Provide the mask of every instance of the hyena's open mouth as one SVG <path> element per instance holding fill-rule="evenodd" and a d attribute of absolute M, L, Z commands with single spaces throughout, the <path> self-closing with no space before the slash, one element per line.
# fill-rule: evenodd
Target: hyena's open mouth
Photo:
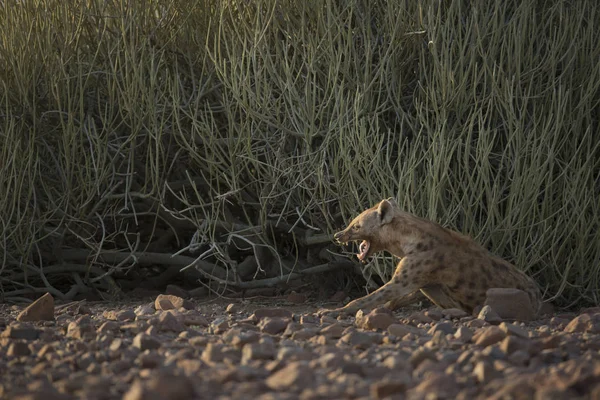
<path fill-rule="evenodd" d="M 364 240 L 360 243 L 359 248 L 359 254 L 358 252 L 357 257 L 360 261 L 364 261 L 367 256 L 370 246 L 370 245 L 369 241 L 365 240 Z"/>

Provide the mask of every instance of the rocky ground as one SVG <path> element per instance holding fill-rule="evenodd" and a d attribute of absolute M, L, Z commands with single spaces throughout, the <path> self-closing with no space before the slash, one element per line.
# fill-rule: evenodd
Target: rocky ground
<path fill-rule="evenodd" d="M 239 301 L 200 301 L 165 295 L 144 301 L 114 304 L 82 302 L 56 306 L 49 294 L 28 310 L 18 306 L 0 305 L 0 398 L 53 400 L 74 398 L 95 399 L 394 399 L 600 399 L 600 309 L 589 309 L 577 314 L 561 313 L 530 323 L 512 323 L 503 321 L 487 307 L 477 318 L 456 310 L 406 308 L 393 313 L 381 307 L 366 315 L 360 311 L 356 316 L 336 319 L 316 315 L 320 305 L 306 302 L 303 295 L 293 294 L 286 298 Z"/>

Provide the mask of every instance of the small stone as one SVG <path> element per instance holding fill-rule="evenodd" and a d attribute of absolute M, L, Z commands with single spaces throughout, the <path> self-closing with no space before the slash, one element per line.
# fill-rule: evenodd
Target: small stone
<path fill-rule="evenodd" d="M 433 319 L 428 316 L 423 313 L 425 312 L 416 312 L 412 314 L 407 318 L 410 320 L 417 323 L 429 323 L 433 322 Z"/>
<path fill-rule="evenodd" d="M 372 312 L 367 315 L 361 318 L 357 316 L 355 323 L 357 327 L 362 329 L 369 330 L 385 330 L 391 325 L 397 322 L 394 317 L 386 313 L 374 313 Z"/>
<path fill-rule="evenodd" d="M 444 334 L 454 334 L 454 328 L 451 322 L 438 322 L 429 329 L 428 334 L 433 335 L 437 332 L 441 332 Z"/>
<path fill-rule="evenodd" d="M 491 324 L 496 325 L 502 322 L 502 319 L 495 310 L 488 305 L 485 305 L 481 310 L 478 315 L 478 319 L 482 320 Z"/>
<path fill-rule="evenodd" d="M 409 360 L 413 368 L 417 368 L 423 361 L 427 360 L 431 360 L 435 361 L 436 359 L 435 353 L 432 350 L 422 347 L 414 351 L 410 356 Z"/>
<path fill-rule="evenodd" d="M 513 336 L 514 336 L 525 339 L 529 339 L 529 335 L 528 331 L 521 327 L 517 325 L 509 323 L 503 322 L 498 326 L 508 335 Z"/>
<path fill-rule="evenodd" d="M 273 318 L 267 317 L 261 319 L 258 325 L 262 332 L 267 333 L 273 335 L 283 332 L 286 328 L 290 321 L 289 319 L 285 318 L 279 318 L 275 317 Z"/>
<path fill-rule="evenodd" d="M 524 366 L 529 361 L 530 357 L 529 353 L 527 351 L 521 350 L 516 350 L 508 357 L 508 361 L 509 361 L 513 364 L 519 366 Z"/>
<path fill-rule="evenodd" d="M 221 344 L 208 343 L 203 351 L 201 356 L 201 360 L 208 363 L 215 363 L 223 361 L 225 355 L 223 350 L 224 346 Z"/>
<path fill-rule="evenodd" d="M 435 321 L 439 321 L 443 316 L 444 315 L 442 309 L 438 308 L 439 307 L 435 307 L 425 311 L 424 314 L 430 318 Z"/>
<path fill-rule="evenodd" d="M 481 384 L 486 384 L 492 380 L 497 378 L 502 375 L 500 372 L 495 370 L 493 366 L 486 362 L 480 361 L 476 363 L 476 364 L 473 370 L 473 374 L 474 374 L 478 382 L 483 383 Z"/>
<path fill-rule="evenodd" d="M 460 326 L 456 331 L 454 334 L 454 337 L 464 343 L 465 343 L 469 342 L 472 338 L 473 337 L 473 333 L 469 328 L 464 326 Z"/>
<path fill-rule="evenodd" d="M 0 337 L 5 338 L 17 339 L 32 340 L 38 339 L 40 337 L 41 331 L 30 326 L 26 324 L 12 324 L 7 327 L 2 333 Z"/>
<path fill-rule="evenodd" d="M 489 326 L 478 331 L 474 337 L 475 344 L 484 347 L 494 344 L 502 340 L 506 335 L 506 333 L 496 326 Z"/>
<path fill-rule="evenodd" d="M 319 334 L 323 335 L 329 338 L 338 339 L 342 337 L 346 328 L 347 327 L 345 327 L 339 323 L 335 323 L 322 328 L 319 332 Z"/>
<path fill-rule="evenodd" d="M 69 323 L 66 336 L 78 339 L 84 339 L 86 336 L 90 338 L 95 331 L 95 329 L 90 318 L 86 316 L 83 316 Z"/>
<path fill-rule="evenodd" d="M 115 321 L 106 321 L 95 331 L 98 333 L 117 332 L 119 329 L 120 325 Z"/>
<path fill-rule="evenodd" d="M 499 316 L 500 318 L 510 320 L 529 321 L 535 319 L 537 312 L 532 306 L 527 293 L 521 290 L 513 288 L 492 288 L 487 290 L 486 295 L 485 305 L 489 305 Z"/>
<path fill-rule="evenodd" d="M 292 362 L 285 367 L 275 372 L 266 379 L 265 382 L 268 387 L 273 390 L 289 390 L 295 388 L 301 388 L 309 386 L 313 383 L 313 374 L 311 369 L 306 365 L 301 362 Z"/>
<path fill-rule="evenodd" d="M 12 341 L 12 342 L 9 346 L 7 352 L 7 356 L 12 357 L 28 356 L 31 352 L 29 347 L 27 343 L 26 342 L 18 341 Z"/>
<path fill-rule="evenodd" d="M 274 359 L 276 354 L 274 345 L 270 343 L 250 343 L 243 346 L 242 351 L 242 363 L 247 364 L 251 360 L 263 360 Z"/>
<path fill-rule="evenodd" d="M 511 336 L 509 335 L 504 338 L 500 344 L 500 348 L 505 354 L 509 355 L 516 351 L 520 350 L 524 351 L 528 351 L 529 347 L 529 340 L 524 339 L 517 336 Z"/>
<path fill-rule="evenodd" d="M 17 317 L 17 321 L 54 321 L 54 299 L 50 293 L 46 293 L 24 309 Z"/>
<path fill-rule="evenodd" d="M 156 326 L 162 331 L 170 331 L 179 333 L 187 329 L 183 323 L 182 324 L 181 318 L 176 317 L 172 312 L 168 311 L 163 311 L 159 314 Z"/>
<path fill-rule="evenodd" d="M 210 325 L 210 329 L 211 333 L 216 334 L 220 334 L 227 331 L 228 330 L 230 326 L 229 321 L 225 318 L 218 318 L 214 320 L 213 320 Z"/>
<path fill-rule="evenodd" d="M 161 342 L 157 339 L 145 333 L 139 333 L 134 337 L 133 342 L 133 346 L 139 348 L 141 351 L 157 349 L 161 347 Z"/>
<path fill-rule="evenodd" d="M 190 302 L 190 301 L 178 296 L 166 294 L 161 294 L 157 296 L 155 302 L 155 306 L 156 310 L 166 310 L 184 308 L 188 310 L 192 310 L 195 308 L 193 303 Z"/>
<path fill-rule="evenodd" d="M 372 336 L 364 332 L 352 331 L 344 335 L 339 339 L 340 343 L 348 344 L 349 345 L 361 349 L 365 349 L 371 346 L 375 343 L 376 339 Z"/>

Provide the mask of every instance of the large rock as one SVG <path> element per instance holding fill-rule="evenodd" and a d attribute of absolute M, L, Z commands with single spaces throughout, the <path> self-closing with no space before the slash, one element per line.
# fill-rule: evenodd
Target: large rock
<path fill-rule="evenodd" d="M 17 317 L 17 321 L 38 321 L 43 320 L 50 321 L 54 320 L 54 300 L 50 293 L 46 293 L 24 309 Z"/>
<path fill-rule="evenodd" d="M 486 299 L 484 305 L 489 305 L 502 319 L 509 320 L 529 321 L 535 319 L 537 311 L 533 307 L 526 292 L 518 289 L 510 288 L 492 288 L 487 290 L 486 295 Z"/>

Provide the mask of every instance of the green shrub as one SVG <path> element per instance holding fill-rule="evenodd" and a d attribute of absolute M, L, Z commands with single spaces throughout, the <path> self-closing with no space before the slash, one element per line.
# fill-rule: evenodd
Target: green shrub
<path fill-rule="evenodd" d="M 66 299 L 92 286 L 101 291 L 117 290 L 115 281 L 140 274 L 137 264 L 182 267 L 199 257 L 183 257 L 183 250 L 200 251 L 200 276 L 239 287 L 250 287 L 253 279 L 285 277 L 290 271 L 320 271 L 342 265 L 338 247 L 331 245 L 330 235 L 360 210 L 392 195 L 405 209 L 471 235 L 490 249 L 532 274 L 551 297 L 563 306 L 598 304 L 600 271 L 600 141 L 598 135 L 600 74 L 599 7 L 595 1 L 561 2 L 522 2 L 495 0 L 483 7 L 468 1 L 202 1 L 160 0 L 135 2 L 7 1 L 0 9 L 0 261 L 0 285 L 6 299 L 47 290 Z M 394 262 L 383 256 L 375 261 L 371 270 L 386 280 Z M 241 265 L 250 265 L 250 274 L 240 272 Z"/>

